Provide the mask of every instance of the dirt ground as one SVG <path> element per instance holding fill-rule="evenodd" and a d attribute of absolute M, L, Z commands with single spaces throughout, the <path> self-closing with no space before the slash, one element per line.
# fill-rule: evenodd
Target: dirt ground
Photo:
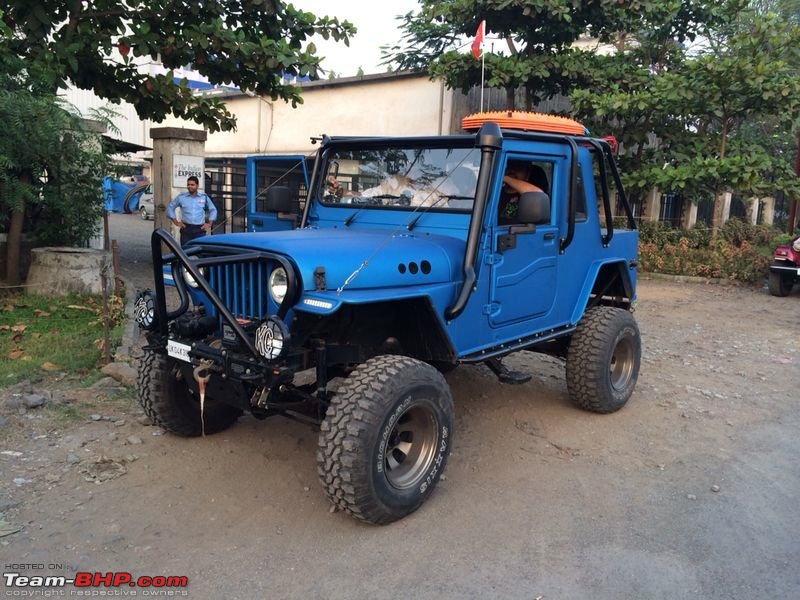
<path fill-rule="evenodd" d="M 28 410 L 24 415 L 5 409 L 0 436 L 0 536 L 0 548 L 6 573 L 16 564 L 23 575 L 70 575 L 78 571 L 187 576 L 190 598 L 518 598 L 522 599 L 789 598 L 800 596 L 800 503 L 800 418 L 796 400 L 800 384 L 800 288 L 787 298 L 771 298 L 764 290 L 640 279 L 636 316 L 643 335 L 643 364 L 636 392 L 624 410 L 604 417 L 573 408 L 566 394 L 563 361 L 523 352 L 506 359 L 509 365 L 534 373 L 532 381 L 519 387 L 501 385 L 485 367 L 461 367 L 448 375 L 457 409 L 454 449 L 444 477 L 429 502 L 410 517 L 386 527 L 367 526 L 331 509 L 316 479 L 314 428 L 279 417 L 260 422 L 246 415 L 230 430 L 208 438 L 182 439 L 143 424 L 132 391 L 66 390 L 67 405 Z"/>

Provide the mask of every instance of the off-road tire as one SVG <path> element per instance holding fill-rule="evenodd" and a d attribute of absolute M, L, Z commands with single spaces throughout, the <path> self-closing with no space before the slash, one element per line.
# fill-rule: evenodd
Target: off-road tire
<path fill-rule="evenodd" d="M 635 320 L 629 311 L 613 307 L 599 306 L 591 309 L 585 313 L 571 339 L 567 355 L 566 372 L 567 388 L 571 398 L 580 408 L 597 413 L 612 413 L 623 407 L 630 397 L 637 381 L 641 358 L 641 342 L 639 330 Z"/>
<path fill-rule="evenodd" d="M 171 432 L 183 436 L 192 437 L 201 435 L 202 431 L 199 399 L 184 379 L 177 360 L 154 350 L 146 350 L 139 363 L 137 382 L 138 386 L 138 400 L 144 411 L 154 424 L 158 425 Z M 241 414 L 241 410 L 213 399 L 206 394 L 203 419 L 206 434 L 217 433 L 230 427 Z"/>
<path fill-rule="evenodd" d="M 318 471 L 323 488 L 334 505 L 361 520 L 374 524 L 386 524 L 412 513 L 430 496 L 446 465 L 453 439 L 453 402 L 448 386 L 441 374 L 432 366 L 412 358 L 392 355 L 374 357 L 356 368 L 347 378 L 333 398 L 321 426 L 317 455 Z"/>
<path fill-rule="evenodd" d="M 769 293 L 774 296 L 785 297 L 791 293 L 794 283 L 794 276 L 790 273 L 783 273 L 770 271 L 768 281 Z"/>

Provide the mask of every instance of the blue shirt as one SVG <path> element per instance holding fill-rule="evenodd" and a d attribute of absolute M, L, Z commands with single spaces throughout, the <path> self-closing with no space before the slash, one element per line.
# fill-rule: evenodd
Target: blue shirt
<path fill-rule="evenodd" d="M 170 201 L 167 207 L 167 215 L 171 220 L 176 218 L 175 208 L 181 207 L 181 219 L 184 223 L 194 225 L 201 225 L 205 223 L 206 219 L 206 212 L 208 212 L 208 221 L 215 222 L 217 215 L 217 210 L 211 198 L 204 193 L 199 191 L 193 196 L 187 192 L 183 192 Z"/>

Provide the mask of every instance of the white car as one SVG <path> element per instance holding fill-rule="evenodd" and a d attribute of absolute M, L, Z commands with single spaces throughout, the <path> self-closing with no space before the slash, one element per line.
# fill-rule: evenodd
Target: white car
<path fill-rule="evenodd" d="M 154 219 L 155 215 L 154 196 L 152 192 L 152 188 L 148 187 L 141 195 L 139 199 L 139 206 L 138 211 L 142 220 Z"/>

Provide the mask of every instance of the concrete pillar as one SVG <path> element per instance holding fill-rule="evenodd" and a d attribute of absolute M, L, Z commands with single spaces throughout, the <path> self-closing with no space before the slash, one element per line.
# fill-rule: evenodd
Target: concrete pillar
<path fill-rule="evenodd" d="M 681 225 L 683 229 L 691 229 L 696 224 L 697 220 L 698 205 L 695 203 L 690 201 L 684 200 L 682 219 Z"/>
<path fill-rule="evenodd" d="M 661 194 L 659 190 L 655 188 L 652 188 L 645 199 L 645 204 L 643 212 L 642 219 L 646 221 L 657 221 L 659 220 L 661 205 Z"/>
<path fill-rule="evenodd" d="M 752 198 L 746 201 L 746 210 L 747 220 L 753 225 L 757 224 L 758 215 L 759 209 L 759 204 L 760 200 L 757 198 Z"/>
<path fill-rule="evenodd" d="M 760 199 L 761 202 L 763 202 L 762 219 L 763 224 L 772 226 L 774 223 L 775 201 L 775 197 L 765 197 Z"/>
<path fill-rule="evenodd" d="M 204 188 L 205 181 L 204 172 L 205 142 L 207 138 L 207 131 L 172 127 L 151 128 L 150 135 L 153 141 L 152 190 L 153 188 L 155 213 L 154 218 L 154 228 L 162 227 L 168 230 L 177 238 L 179 233 L 166 216 L 166 207 L 172 198 L 184 191 L 187 177 L 191 174 L 197 175 L 200 189 Z"/>
<path fill-rule="evenodd" d="M 732 192 L 725 192 L 719 195 L 720 209 L 719 213 L 720 217 L 719 224 L 720 226 L 726 222 L 730 219 L 730 211 L 732 199 Z"/>

